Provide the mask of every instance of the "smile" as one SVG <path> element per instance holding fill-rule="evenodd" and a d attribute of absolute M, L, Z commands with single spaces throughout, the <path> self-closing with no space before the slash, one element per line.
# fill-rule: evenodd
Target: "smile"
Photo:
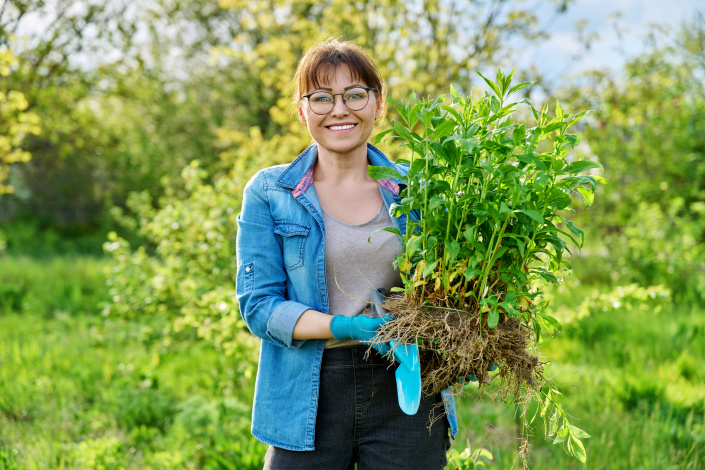
<path fill-rule="evenodd" d="M 349 124 L 345 125 L 339 125 L 327 126 L 328 129 L 336 131 L 341 130 L 345 130 L 350 129 L 356 126 L 356 124 Z"/>

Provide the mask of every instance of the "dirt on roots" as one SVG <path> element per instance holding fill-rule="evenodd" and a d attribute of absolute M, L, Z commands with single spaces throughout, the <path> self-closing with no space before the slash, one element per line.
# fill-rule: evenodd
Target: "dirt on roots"
<path fill-rule="evenodd" d="M 481 388 L 499 379 L 499 394 L 504 398 L 510 395 L 518 398 L 523 385 L 532 390 L 544 384 L 543 365 L 534 347 L 534 332 L 518 319 L 512 319 L 501 313 L 498 325 L 492 329 L 487 326 L 487 315 L 440 307 L 414 305 L 406 296 L 392 296 L 383 305 L 395 317 L 381 328 L 375 341 L 395 340 L 403 344 L 411 344 L 420 339 L 424 342 L 419 348 L 423 392 L 427 395 L 438 393 L 466 380 L 471 373 L 477 378 Z M 495 364 L 500 371 L 490 378 L 488 371 Z"/>

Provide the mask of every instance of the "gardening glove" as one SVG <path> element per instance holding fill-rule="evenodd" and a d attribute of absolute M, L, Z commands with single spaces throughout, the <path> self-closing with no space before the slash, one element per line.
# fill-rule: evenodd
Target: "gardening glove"
<path fill-rule="evenodd" d="M 342 315 L 334 315 L 330 324 L 330 330 L 336 340 L 351 339 L 359 340 L 371 346 L 383 355 L 391 349 L 387 343 L 375 343 L 371 341 L 377 333 L 377 331 L 383 324 L 392 319 L 389 315 L 376 318 L 371 318 L 363 315 L 359 315 L 350 317 Z"/>

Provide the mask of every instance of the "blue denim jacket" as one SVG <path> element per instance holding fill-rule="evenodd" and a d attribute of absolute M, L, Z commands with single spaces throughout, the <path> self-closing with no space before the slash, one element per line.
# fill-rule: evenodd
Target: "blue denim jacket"
<path fill-rule="evenodd" d="M 252 435 L 262 442 L 289 450 L 304 451 L 314 450 L 314 438 L 319 389 L 319 376 L 325 340 L 292 340 L 293 329 L 299 317 L 309 308 L 327 313 L 329 309 L 324 256 L 324 226 L 321 207 L 313 185 L 295 197 L 292 193 L 313 165 L 317 157 L 317 147 L 314 143 L 291 163 L 261 170 L 246 184 L 241 211 L 238 217 L 237 244 L 237 296 L 242 317 L 252 333 L 262 339 L 252 417 Z M 393 163 L 376 148 L 368 144 L 368 160 L 371 165 L 394 167 L 404 176 L 408 168 Z M 446 391 L 443 396 L 452 436 L 457 435 L 457 419 L 452 395 Z M 399 198 L 380 185 L 380 191 L 387 208 Z M 404 216 L 392 219 L 395 226 L 404 234 L 406 221 Z"/>

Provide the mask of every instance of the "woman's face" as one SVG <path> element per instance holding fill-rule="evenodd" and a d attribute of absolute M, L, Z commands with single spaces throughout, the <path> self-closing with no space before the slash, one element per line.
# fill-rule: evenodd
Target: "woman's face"
<path fill-rule="evenodd" d="M 298 105 L 298 114 L 301 124 L 306 125 L 312 137 L 319 146 L 319 152 L 343 155 L 350 155 L 365 149 L 376 119 L 381 111 L 381 103 L 374 92 L 369 92 L 369 99 L 364 107 L 358 111 L 354 111 L 347 107 L 343 102 L 341 94 L 354 87 L 369 87 L 365 82 L 353 81 L 348 65 L 339 65 L 331 76 L 330 83 L 320 83 L 318 88 L 307 91 L 307 94 L 319 91 L 324 91 L 336 95 L 333 107 L 328 113 L 323 115 L 314 113 L 311 109 L 307 99 L 302 99 Z"/>

